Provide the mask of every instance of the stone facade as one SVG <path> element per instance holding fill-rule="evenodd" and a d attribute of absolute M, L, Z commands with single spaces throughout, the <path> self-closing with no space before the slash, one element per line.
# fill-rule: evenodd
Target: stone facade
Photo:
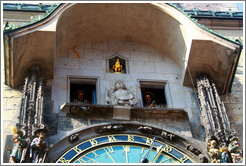
<path fill-rule="evenodd" d="M 130 42 L 110 41 L 102 41 L 100 42 L 88 42 L 76 47 L 74 50 L 78 53 L 79 57 L 74 52 L 70 51 L 68 53 L 56 58 L 55 68 L 56 68 L 55 78 L 52 82 L 52 99 L 54 102 L 54 113 L 58 113 L 60 118 L 58 128 L 59 130 L 66 131 L 82 126 L 86 126 L 91 123 L 90 120 L 74 120 L 67 119 L 65 115 L 60 111 L 61 105 L 62 105 L 69 100 L 68 85 L 68 77 L 87 78 L 98 78 L 97 95 L 97 104 L 105 104 L 105 89 L 113 87 L 116 80 L 123 80 L 127 87 L 137 85 L 140 87 L 139 80 L 145 80 L 154 81 L 163 80 L 167 82 L 168 84 L 166 95 L 168 102 L 168 109 L 184 109 L 188 114 L 190 119 L 194 119 L 189 116 L 196 116 L 195 120 L 191 122 L 193 127 L 197 127 L 196 123 L 199 115 L 196 109 L 196 103 L 194 93 L 191 88 L 183 87 L 179 77 L 180 76 L 180 72 L 177 66 L 170 58 L 166 57 L 149 46 L 143 44 Z M 116 53 L 116 52 L 129 60 L 129 74 L 122 74 L 106 73 L 106 59 Z M 176 125 L 176 127 L 168 127 L 173 131 L 177 130 L 182 131 L 182 128 L 184 127 L 184 131 L 188 136 L 192 136 L 192 134 L 189 126 L 186 122 L 186 127 Z M 155 124 L 162 127 L 162 123 L 151 120 L 138 119 L 137 121 L 143 122 L 151 124 Z M 140 94 L 138 95 L 138 106 L 143 107 Z M 105 119 L 98 119 L 99 122 L 107 121 Z M 198 134 L 199 130 L 193 130 L 191 131 Z M 71 125 L 63 125 L 69 123 Z"/>
<path fill-rule="evenodd" d="M 177 64 L 165 54 L 158 51 L 154 48 L 144 43 L 128 41 L 123 41 L 101 40 L 103 41 L 81 43 L 75 47 L 70 49 L 65 53 L 54 58 L 54 79 L 45 80 L 44 85 L 44 121 L 47 125 L 49 130 L 47 141 L 51 148 L 59 140 L 73 131 L 84 129 L 92 125 L 103 123 L 110 123 L 119 122 L 119 120 L 107 118 L 112 116 L 112 109 L 107 113 L 104 112 L 98 116 L 88 116 L 78 117 L 64 113 L 61 109 L 64 103 L 70 102 L 70 84 L 71 78 L 86 79 L 96 79 L 96 96 L 97 104 L 102 105 L 106 105 L 105 99 L 106 93 L 106 89 L 112 88 L 116 80 L 121 80 L 129 87 L 137 85 L 140 93 L 140 81 L 161 81 L 165 82 L 165 95 L 167 102 L 167 108 L 164 110 L 151 111 L 143 109 L 142 95 L 138 93 L 138 103 L 137 107 L 142 109 L 135 109 L 131 115 L 130 121 L 158 127 L 179 134 L 188 138 L 194 138 L 204 143 L 205 134 L 204 129 L 201 124 L 200 113 L 197 101 L 197 95 L 195 87 L 189 87 L 183 86 L 182 73 Z M 243 145 L 243 92 L 244 82 L 243 78 L 244 74 L 243 68 L 244 54 L 241 54 L 231 91 L 231 92 L 222 96 L 221 97 L 225 105 L 232 127 L 236 129 L 237 134 L 240 138 L 240 144 Z M 8 162 L 9 157 L 9 153 L 6 149 L 7 146 L 12 144 L 10 128 L 17 123 L 21 105 L 22 91 L 22 87 L 15 89 L 3 84 L 2 88 L 3 92 L 2 105 L 3 112 L 2 116 L 3 128 L 2 136 L 3 140 L 3 162 Z M 127 74 L 122 74 L 108 73 L 107 59 L 116 53 L 127 60 L 127 66 L 128 70 Z M 221 34 L 231 37 L 242 39 L 242 31 L 238 30 L 232 32 L 220 30 Z M 5 70 L 3 67 L 3 74 Z"/>

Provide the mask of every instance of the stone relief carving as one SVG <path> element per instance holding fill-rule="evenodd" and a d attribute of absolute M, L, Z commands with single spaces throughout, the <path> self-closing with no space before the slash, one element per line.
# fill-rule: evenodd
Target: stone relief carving
<path fill-rule="evenodd" d="M 110 125 L 106 126 L 100 127 L 96 130 L 97 133 L 110 132 L 122 132 L 124 129 L 123 125 Z"/>
<path fill-rule="evenodd" d="M 19 133 L 13 135 L 13 140 L 15 144 L 12 150 L 12 158 L 10 155 L 10 162 L 27 162 L 25 163 L 34 162 L 39 162 L 43 163 L 48 155 L 48 150 L 47 145 L 44 140 L 45 138 L 45 132 L 47 132 L 47 127 L 44 123 L 43 118 L 43 110 L 44 106 L 43 101 L 43 84 L 41 76 L 39 70 L 39 66 L 32 66 L 31 69 L 31 76 L 27 77 L 25 80 L 22 97 L 20 112 L 19 121 L 16 125 L 16 133 Z M 28 151 L 25 149 L 30 149 L 30 155 L 26 155 Z M 22 145 L 25 144 L 25 146 Z"/>
<path fill-rule="evenodd" d="M 137 86 L 135 86 L 127 88 L 122 80 L 119 80 L 115 82 L 114 88 L 106 89 L 106 93 L 105 102 L 108 104 L 122 106 L 133 106 L 137 104 L 138 103 L 137 98 Z"/>
<path fill-rule="evenodd" d="M 228 117 L 224 104 L 221 100 L 214 83 L 210 84 L 210 82 L 207 76 L 203 75 L 197 79 L 197 83 L 198 99 L 200 107 L 201 113 L 201 117 L 202 123 L 205 129 L 207 145 L 207 150 L 210 156 L 212 163 L 231 163 L 242 162 L 243 158 L 242 157 L 242 150 L 238 149 L 239 145 L 239 141 L 238 137 L 235 137 L 236 134 L 234 129 L 232 129 Z M 236 155 L 234 157 L 232 149 L 237 149 Z"/>

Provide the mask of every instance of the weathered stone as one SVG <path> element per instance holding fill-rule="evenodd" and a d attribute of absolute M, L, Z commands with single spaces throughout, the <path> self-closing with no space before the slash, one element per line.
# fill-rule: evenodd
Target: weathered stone
<path fill-rule="evenodd" d="M 157 73 L 163 73 L 174 74 L 178 74 L 179 72 L 179 70 L 177 66 L 173 64 L 165 63 L 155 63 L 155 68 Z"/>
<path fill-rule="evenodd" d="M 155 72 L 155 68 L 154 63 L 150 62 L 140 62 L 137 61 L 133 62 L 133 71 L 136 72 L 145 73 L 143 72 L 151 73 Z"/>
<path fill-rule="evenodd" d="M 230 122 L 235 123 L 239 123 L 243 122 L 243 116 L 241 115 L 230 115 L 228 116 L 230 121 Z"/>
<path fill-rule="evenodd" d="M 242 115 L 243 117 L 243 104 L 227 104 L 229 103 L 225 104 L 225 106 L 227 110 L 228 115 Z"/>
<path fill-rule="evenodd" d="M 230 93 L 229 95 L 229 99 L 230 103 L 244 104 L 243 103 L 243 93 Z"/>
<path fill-rule="evenodd" d="M 149 54 L 146 52 L 136 52 L 138 51 L 134 52 L 132 50 L 131 55 L 131 60 L 141 62 L 139 61 L 144 61 L 148 62 L 149 60 Z"/>
<path fill-rule="evenodd" d="M 3 91 L 3 97 L 6 98 L 17 97 L 21 97 L 22 95 L 22 94 L 21 90 L 19 90 L 11 89 L 10 87 L 6 86 L 4 86 Z"/>
<path fill-rule="evenodd" d="M 56 68 L 67 68 L 78 69 L 79 67 L 79 59 L 81 58 L 68 58 L 60 57 L 56 62 Z"/>
<path fill-rule="evenodd" d="M 85 58 L 92 59 L 102 59 L 102 50 L 96 49 L 85 49 Z"/>
<path fill-rule="evenodd" d="M 71 121 L 71 125 L 72 123 L 73 129 L 75 129 L 81 127 L 86 127 L 88 125 L 88 121 L 85 119 L 76 119 L 72 118 Z"/>
<path fill-rule="evenodd" d="M 59 116 L 58 126 L 58 130 L 65 131 L 72 130 L 73 128 L 73 126 L 70 118 L 60 117 Z"/>
<path fill-rule="evenodd" d="M 11 109 L 16 110 L 20 108 L 21 104 L 21 98 L 8 98 L 7 100 L 6 109 Z"/>
<path fill-rule="evenodd" d="M 231 91 L 236 92 L 243 92 L 243 84 L 239 82 L 233 82 L 232 86 Z"/>
<path fill-rule="evenodd" d="M 12 120 L 18 120 L 19 112 L 20 112 L 18 108 L 16 109 L 6 110 L 1 114 L 3 115 L 2 118 L 3 120 L 7 120 L 11 121 Z"/>
<path fill-rule="evenodd" d="M 107 41 L 98 41 L 96 42 L 91 42 L 91 48 L 94 49 L 106 49 L 104 50 L 108 49 L 108 45 Z"/>

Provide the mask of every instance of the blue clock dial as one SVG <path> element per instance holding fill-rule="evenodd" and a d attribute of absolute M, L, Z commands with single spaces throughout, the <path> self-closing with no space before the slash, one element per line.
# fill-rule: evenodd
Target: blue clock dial
<path fill-rule="evenodd" d="M 129 134 L 116 134 L 114 135 L 106 135 L 95 138 L 82 142 L 69 150 L 60 157 L 57 161 L 57 163 L 142 163 L 146 162 L 151 163 L 190 163 L 194 162 L 189 157 L 177 149 L 165 143 L 159 141 L 154 138 L 150 138 L 142 136 Z"/>
<path fill-rule="evenodd" d="M 100 148 L 87 153 L 86 154 L 81 156 L 74 160 L 75 163 L 140 163 L 140 161 L 143 157 L 148 151 L 149 149 L 145 147 L 136 146 L 128 145 L 112 145 L 114 146 L 102 147 Z M 153 150 L 151 150 L 149 154 L 148 159 L 150 163 L 164 163 L 179 162 L 179 161 L 172 157 L 166 154 L 166 156 L 164 153 L 160 154 L 157 157 L 157 152 Z"/>

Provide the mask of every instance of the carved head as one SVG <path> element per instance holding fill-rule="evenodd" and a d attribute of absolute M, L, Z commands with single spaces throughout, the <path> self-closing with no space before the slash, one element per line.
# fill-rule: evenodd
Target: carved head
<path fill-rule="evenodd" d="M 19 141 L 19 134 L 14 134 L 13 137 L 13 141 L 14 143 L 18 143 Z"/>
<path fill-rule="evenodd" d="M 211 147 L 215 148 L 217 144 L 215 140 L 212 140 L 211 143 Z"/>
<path fill-rule="evenodd" d="M 85 98 L 86 92 L 83 90 L 79 90 L 77 91 L 76 91 L 75 95 L 77 100 L 79 101 L 83 101 Z"/>
<path fill-rule="evenodd" d="M 42 130 L 38 133 L 38 136 L 42 141 L 45 137 L 45 132 L 46 131 Z"/>
<path fill-rule="evenodd" d="M 239 138 L 234 136 L 234 138 L 233 136 L 230 140 L 230 143 L 231 145 L 239 147 L 240 146 L 239 139 Z"/>
<path fill-rule="evenodd" d="M 154 99 L 154 94 L 150 92 L 146 92 L 145 94 L 144 92 L 144 96 L 146 104 L 152 103 L 152 102 Z"/>
<path fill-rule="evenodd" d="M 115 82 L 114 88 L 114 92 L 118 90 L 118 89 L 122 89 L 127 90 L 127 89 L 123 81 L 119 80 Z"/>

